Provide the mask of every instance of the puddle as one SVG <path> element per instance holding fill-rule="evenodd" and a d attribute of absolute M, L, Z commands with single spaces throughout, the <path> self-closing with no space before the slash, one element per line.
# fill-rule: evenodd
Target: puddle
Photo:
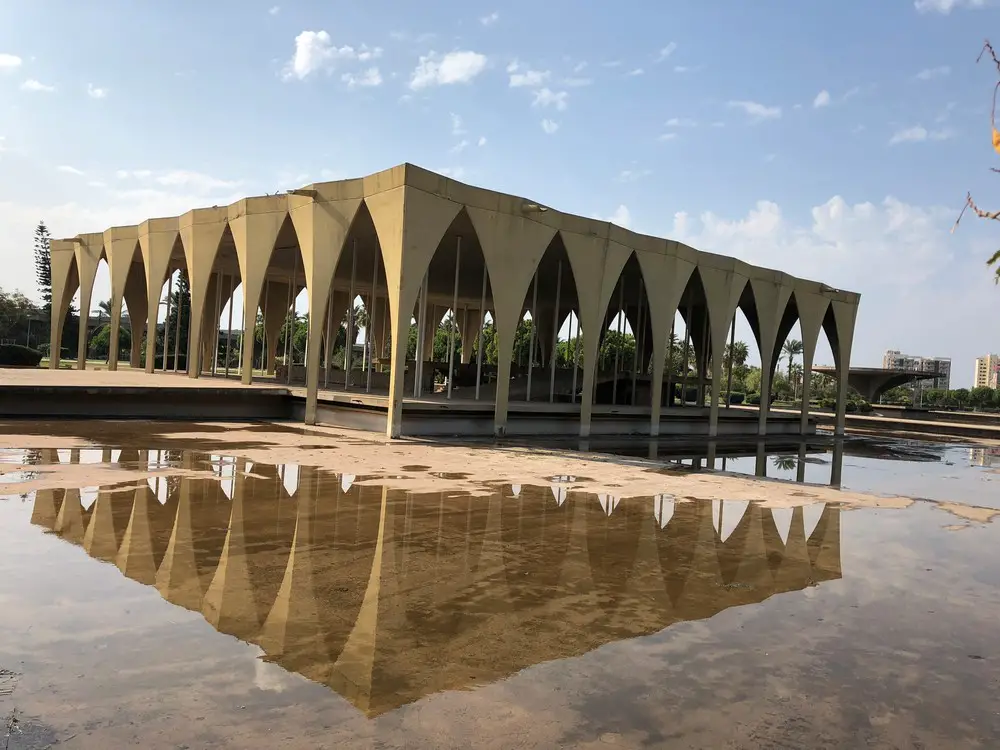
<path fill-rule="evenodd" d="M 587 477 L 551 473 L 547 485 L 499 483 L 480 493 L 392 489 L 371 475 L 339 474 L 295 463 L 270 464 L 233 455 L 172 449 L 6 451 L 2 463 L 94 462 L 158 472 L 135 481 L 34 491 L 25 498 L 0 496 L 0 608 L 4 613 L 4 638 L 0 639 L 0 710 L 49 744 L 72 748 L 143 747 L 451 747 L 722 747 L 987 746 L 999 731 L 995 621 L 1000 614 L 1000 525 L 930 499 L 903 510 L 855 509 L 811 501 L 808 485 L 797 491 L 802 505 L 770 508 L 748 500 L 705 500 L 668 491 L 641 497 L 574 490 Z M 788 456 L 810 472 L 831 466 Z M 924 455 L 957 456 L 951 448 L 922 448 Z M 909 466 L 937 467 L 925 457 Z M 971 516 L 956 528 L 955 513 Z"/>

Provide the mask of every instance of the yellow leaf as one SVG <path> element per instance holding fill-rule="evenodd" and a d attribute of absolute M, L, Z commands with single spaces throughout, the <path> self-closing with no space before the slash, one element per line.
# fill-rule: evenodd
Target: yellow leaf
<path fill-rule="evenodd" d="M 993 146 L 996 152 L 1000 153 L 1000 132 L 994 127 L 992 130 L 992 136 Z"/>

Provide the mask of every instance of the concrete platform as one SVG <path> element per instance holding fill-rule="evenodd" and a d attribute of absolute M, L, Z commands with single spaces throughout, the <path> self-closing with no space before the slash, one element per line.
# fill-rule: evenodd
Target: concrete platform
<path fill-rule="evenodd" d="M 206 376 L 194 380 L 181 373 L 148 373 L 138 370 L 0 370 L 0 418 L 105 418 L 251 420 L 304 420 L 306 388 L 299 386 L 288 387 L 272 379 L 261 379 L 247 387 L 237 379 Z M 418 437 L 492 437 L 494 433 L 494 404 L 461 397 L 449 400 L 441 393 L 418 399 L 403 399 L 403 435 Z M 317 423 L 381 433 L 386 431 L 389 400 L 386 394 L 321 389 L 318 396 Z M 575 437 L 579 435 L 580 405 L 540 401 L 509 403 L 507 437 Z M 593 405 L 591 436 L 648 436 L 651 428 L 648 407 Z M 708 437 L 709 408 L 688 406 L 662 409 L 659 435 Z M 752 409 L 720 409 L 718 438 L 748 437 L 757 435 L 757 411 Z M 768 421 L 768 436 L 800 436 L 800 423 L 797 415 L 775 413 Z M 815 434 L 815 423 L 810 423 L 807 435 Z"/>

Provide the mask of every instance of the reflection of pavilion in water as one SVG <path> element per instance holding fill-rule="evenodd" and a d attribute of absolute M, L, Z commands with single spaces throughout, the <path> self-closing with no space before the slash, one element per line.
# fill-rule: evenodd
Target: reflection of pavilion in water
<path fill-rule="evenodd" d="M 987 467 L 1000 467 L 1000 447 L 984 447 L 980 448 L 970 448 L 970 463 L 976 466 Z"/>
<path fill-rule="evenodd" d="M 371 717 L 436 692 L 496 681 L 539 662 L 581 655 L 609 642 L 654 633 L 680 621 L 708 618 L 723 610 L 841 577 L 839 509 L 827 505 L 774 511 L 749 503 L 675 502 L 672 497 L 623 498 L 569 492 L 557 484 L 550 488 L 508 486 L 490 496 L 395 491 L 303 467 L 276 467 L 213 457 L 216 477 L 172 477 L 94 491 L 38 490 L 31 521 L 83 547 L 90 556 L 116 564 L 125 576 L 156 588 L 166 600 L 202 614 L 216 629 L 261 647 L 266 659 L 335 690 Z M 205 469 L 207 458 L 175 453 L 185 468 Z M 145 453 L 122 451 L 116 458 L 124 464 L 147 462 Z M 54 451 L 45 451 L 44 461 L 59 460 Z"/>

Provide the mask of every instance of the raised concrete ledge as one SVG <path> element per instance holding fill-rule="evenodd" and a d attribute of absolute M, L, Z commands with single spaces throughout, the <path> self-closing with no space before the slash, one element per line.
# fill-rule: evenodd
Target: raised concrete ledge
<path fill-rule="evenodd" d="M 193 388 L 187 387 L 91 386 L 77 385 L 55 386 L 8 385 L 0 387 L 0 418 L 49 419 L 93 418 L 98 419 L 162 419 L 192 421 L 209 419 L 241 421 L 290 419 L 292 415 L 294 397 L 286 389 L 223 387 Z"/>

